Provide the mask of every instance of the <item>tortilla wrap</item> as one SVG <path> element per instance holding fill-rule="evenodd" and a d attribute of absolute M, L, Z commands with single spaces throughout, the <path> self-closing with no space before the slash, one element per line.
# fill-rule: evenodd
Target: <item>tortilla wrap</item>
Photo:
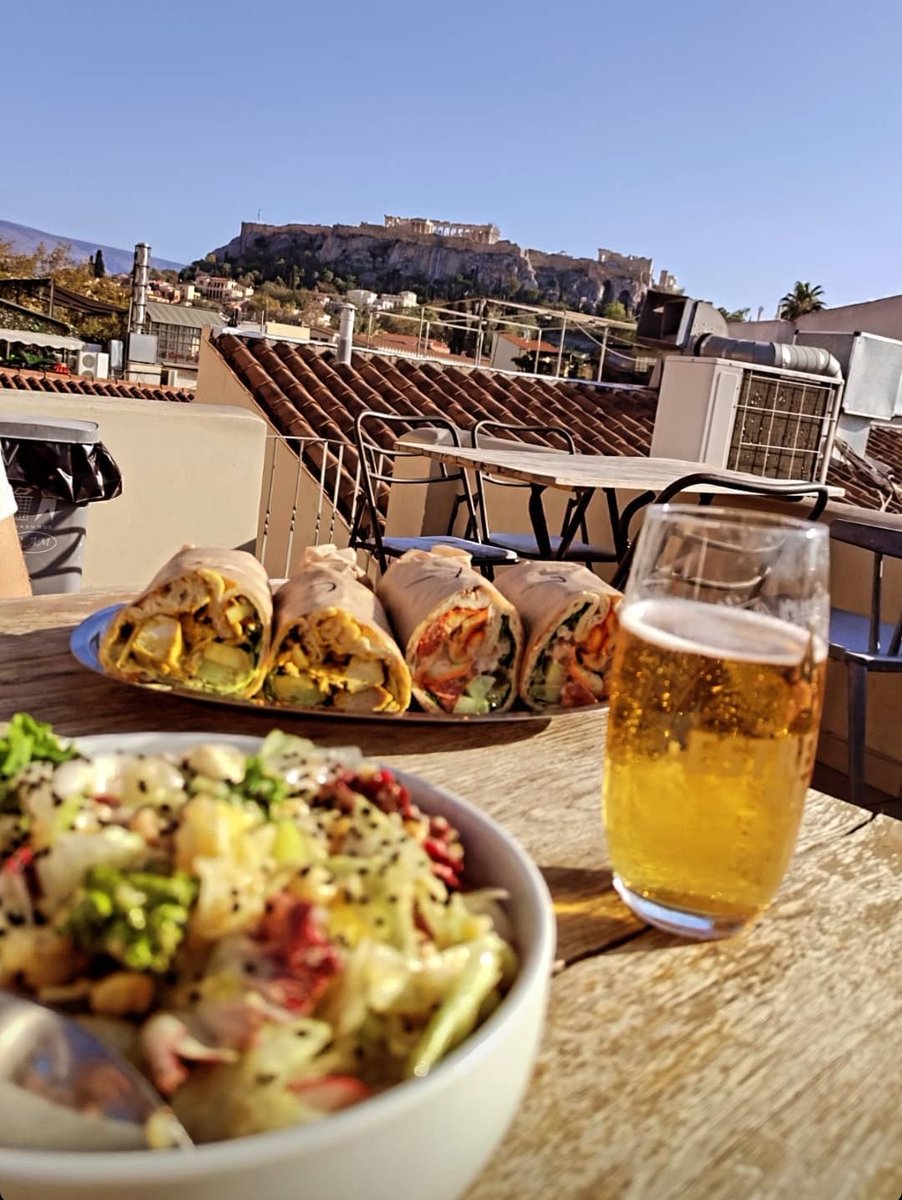
<path fill-rule="evenodd" d="M 497 587 L 518 610 L 525 629 L 525 644 L 518 684 L 519 697 L 533 710 L 541 711 L 600 703 L 607 696 L 607 674 L 618 630 L 617 611 L 623 595 L 580 563 L 525 561 L 499 572 Z"/>
<path fill-rule="evenodd" d="M 98 653 L 101 664 L 108 673 L 133 682 L 164 682 L 215 694 L 245 697 L 253 695 L 261 684 L 269 647 L 272 614 L 272 597 L 266 570 L 254 556 L 244 551 L 186 546 L 161 568 L 144 592 L 115 615 L 101 642 Z"/>
<path fill-rule="evenodd" d="M 268 701 L 305 708 L 329 708 L 358 712 L 399 712 L 408 709 L 411 697 L 410 672 L 393 636 L 384 609 L 357 566 L 354 550 L 338 550 L 335 546 L 310 547 L 304 552 L 298 573 L 279 588 L 275 597 L 271 648 L 262 691 Z"/>
<path fill-rule="evenodd" d="M 376 589 L 396 632 L 411 673 L 413 693 L 425 711 L 472 715 L 506 711 L 514 703 L 522 640 L 522 626 L 516 610 L 488 580 L 471 568 L 468 553 L 450 547 L 438 546 L 432 551 L 410 550 L 388 566 Z"/>

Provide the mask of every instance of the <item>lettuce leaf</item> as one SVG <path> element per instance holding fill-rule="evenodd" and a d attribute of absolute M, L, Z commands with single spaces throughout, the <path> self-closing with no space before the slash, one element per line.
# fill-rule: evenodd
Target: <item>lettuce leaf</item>
<path fill-rule="evenodd" d="M 18 712 L 13 715 L 0 738 L 0 811 L 13 811 L 17 808 L 14 797 L 15 780 L 25 767 L 36 761 L 59 763 L 77 756 L 77 750 L 57 737 L 49 724 L 40 722 L 27 713 Z"/>

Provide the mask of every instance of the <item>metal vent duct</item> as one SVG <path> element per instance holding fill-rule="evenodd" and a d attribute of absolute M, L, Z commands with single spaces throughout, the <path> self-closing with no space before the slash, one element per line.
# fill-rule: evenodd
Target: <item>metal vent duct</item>
<path fill-rule="evenodd" d="M 132 298 L 130 332 L 143 332 L 146 320 L 146 311 L 151 251 L 151 247 L 145 243 L 138 243 L 135 248 L 132 281 Z"/>
<path fill-rule="evenodd" d="M 343 303 L 338 309 L 340 315 L 337 350 L 337 355 L 339 363 L 350 366 L 353 343 L 354 322 L 356 310 L 354 305 L 350 303 Z"/>
<path fill-rule="evenodd" d="M 749 341 L 711 334 L 705 334 L 695 343 L 694 352 L 696 356 L 724 359 L 745 362 L 761 367 L 767 367 L 827 376 L 833 378 L 843 378 L 840 363 L 828 350 L 819 347 L 780 343 Z"/>

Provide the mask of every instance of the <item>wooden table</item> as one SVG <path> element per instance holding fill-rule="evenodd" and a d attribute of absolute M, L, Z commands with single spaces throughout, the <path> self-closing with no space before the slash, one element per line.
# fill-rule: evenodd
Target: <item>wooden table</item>
<path fill-rule="evenodd" d="M 402 447 L 449 465 L 473 468 L 530 485 L 531 491 L 529 510 L 537 542 L 544 557 L 553 557 L 542 500 L 543 491 L 549 487 L 576 492 L 577 497 L 561 539 L 558 555 L 564 557 L 594 493 L 600 489 L 612 497 L 618 492 L 634 493 L 635 497 L 620 515 L 612 508 L 612 531 L 622 550 L 626 549 L 629 520 L 640 507 L 651 502 L 662 490 L 681 478 L 691 474 L 717 474 L 734 481 L 759 485 L 763 482 L 786 484 L 797 483 L 801 493 L 816 486 L 809 481 L 764 480 L 758 475 L 714 467 L 710 464 L 658 457 L 575 454 L 553 450 L 505 449 L 496 446 L 475 448 L 413 442 L 405 439 Z M 709 495 L 734 494 L 727 486 L 706 485 L 689 487 L 685 491 Z M 829 484 L 827 491 L 831 498 L 838 499 L 844 495 L 844 489 Z"/>
<path fill-rule="evenodd" d="M 600 790 L 607 714 L 599 710 L 545 722 L 437 728 L 288 719 L 290 725 L 332 745 L 354 739 L 368 752 L 456 791 L 491 813 L 518 837 L 538 862 L 553 892 L 558 917 L 559 955 L 544 1046 L 529 1094 L 504 1144 L 467 1196 L 470 1200 L 897 1200 L 902 1186 L 902 824 L 811 791 L 797 854 L 777 901 L 762 923 L 740 938 L 707 945 L 686 943 L 640 925 L 613 893 L 600 824 Z M 82 669 L 67 653 L 69 626 L 119 596 L 97 594 L 0 602 L 0 719 L 24 708 L 70 735 L 112 730 L 187 729 L 263 733 L 272 719 L 158 695 L 115 684 Z"/>

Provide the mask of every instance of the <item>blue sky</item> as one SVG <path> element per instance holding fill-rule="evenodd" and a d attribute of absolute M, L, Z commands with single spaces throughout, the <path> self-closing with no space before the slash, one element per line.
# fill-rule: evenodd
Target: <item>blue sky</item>
<path fill-rule="evenodd" d="M 780 296 L 799 278 L 821 284 L 831 305 L 902 292 L 902 154 L 902 6 L 887 0 L 678 4 L 670 0 L 446 0 L 444 6 L 406 0 L 255 0 L 155 0 L 154 4 L 85 0 L 76 13 L 69 0 L 4 6 L 0 50 L 0 100 L 7 116 L 0 159 L 0 217 L 60 233 L 125 247 L 146 239 L 160 257 L 188 261 L 229 240 L 242 220 L 338 222 L 380 221 L 385 212 L 497 223 L 506 237 L 527 246 L 594 257 L 598 246 L 644 255 L 675 273 L 690 295 L 771 315 Z"/>

